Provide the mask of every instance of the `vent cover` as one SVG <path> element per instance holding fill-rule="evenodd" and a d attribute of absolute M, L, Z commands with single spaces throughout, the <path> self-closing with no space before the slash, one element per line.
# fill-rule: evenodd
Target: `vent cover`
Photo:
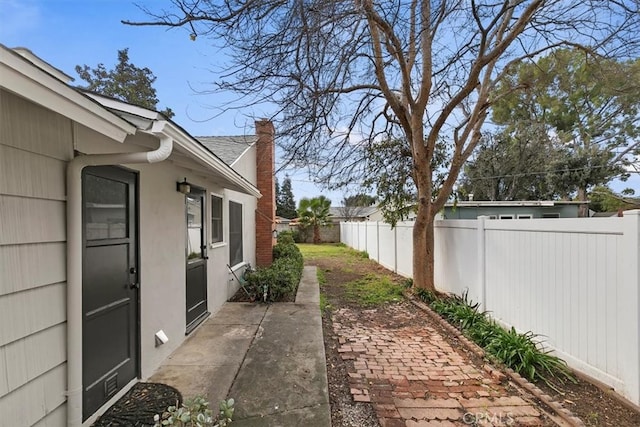
<path fill-rule="evenodd" d="M 105 380 L 104 385 L 105 396 L 108 398 L 117 392 L 118 388 L 117 372 L 110 377 Z"/>

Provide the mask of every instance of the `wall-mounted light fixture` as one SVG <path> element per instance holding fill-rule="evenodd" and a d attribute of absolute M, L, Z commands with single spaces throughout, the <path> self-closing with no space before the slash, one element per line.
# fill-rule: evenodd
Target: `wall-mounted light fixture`
<path fill-rule="evenodd" d="M 273 238 L 276 239 L 277 239 L 279 233 L 278 233 L 277 229 L 273 229 L 272 234 Z"/>
<path fill-rule="evenodd" d="M 191 188 L 191 184 L 187 182 L 186 177 L 185 177 L 183 182 L 178 182 L 176 183 L 176 187 L 177 191 L 183 194 L 187 194 L 190 193 Z"/>

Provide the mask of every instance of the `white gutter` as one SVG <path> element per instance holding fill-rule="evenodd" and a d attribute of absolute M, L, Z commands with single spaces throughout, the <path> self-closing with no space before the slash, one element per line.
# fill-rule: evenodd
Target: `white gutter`
<path fill-rule="evenodd" d="M 154 122 L 150 133 L 160 137 L 160 146 L 155 150 L 145 152 L 81 155 L 74 158 L 67 165 L 67 318 L 67 427 L 82 427 L 82 392 L 83 388 L 82 377 L 82 273 L 82 170 L 88 166 L 152 163 L 160 162 L 168 158 L 173 149 L 173 139 L 169 134 L 170 124 L 166 121 Z"/>

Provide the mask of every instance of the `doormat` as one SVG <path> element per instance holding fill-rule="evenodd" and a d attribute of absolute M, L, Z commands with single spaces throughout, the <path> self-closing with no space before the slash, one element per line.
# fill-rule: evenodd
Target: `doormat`
<path fill-rule="evenodd" d="M 142 382 L 136 384 L 94 423 L 92 427 L 114 427 L 119 426 L 148 427 L 154 425 L 154 416 L 157 414 L 161 415 L 170 406 L 180 405 L 182 401 L 182 397 L 179 391 L 173 387 L 159 383 L 146 383 Z"/>

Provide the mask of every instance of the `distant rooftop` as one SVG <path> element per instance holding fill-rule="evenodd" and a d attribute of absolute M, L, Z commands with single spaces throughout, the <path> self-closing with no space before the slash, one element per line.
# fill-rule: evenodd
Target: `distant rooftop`
<path fill-rule="evenodd" d="M 203 136 L 195 137 L 198 141 L 223 160 L 226 164 L 231 165 L 250 147 L 257 142 L 257 135 L 245 135 L 243 136 Z"/>
<path fill-rule="evenodd" d="M 584 201 L 477 201 L 459 201 L 455 204 L 453 203 L 447 203 L 446 206 L 451 207 L 455 205 L 458 207 L 495 207 L 499 206 L 504 207 L 521 207 L 546 206 L 548 207 L 564 205 L 575 205 L 588 204 L 588 201 L 582 202 Z"/>

